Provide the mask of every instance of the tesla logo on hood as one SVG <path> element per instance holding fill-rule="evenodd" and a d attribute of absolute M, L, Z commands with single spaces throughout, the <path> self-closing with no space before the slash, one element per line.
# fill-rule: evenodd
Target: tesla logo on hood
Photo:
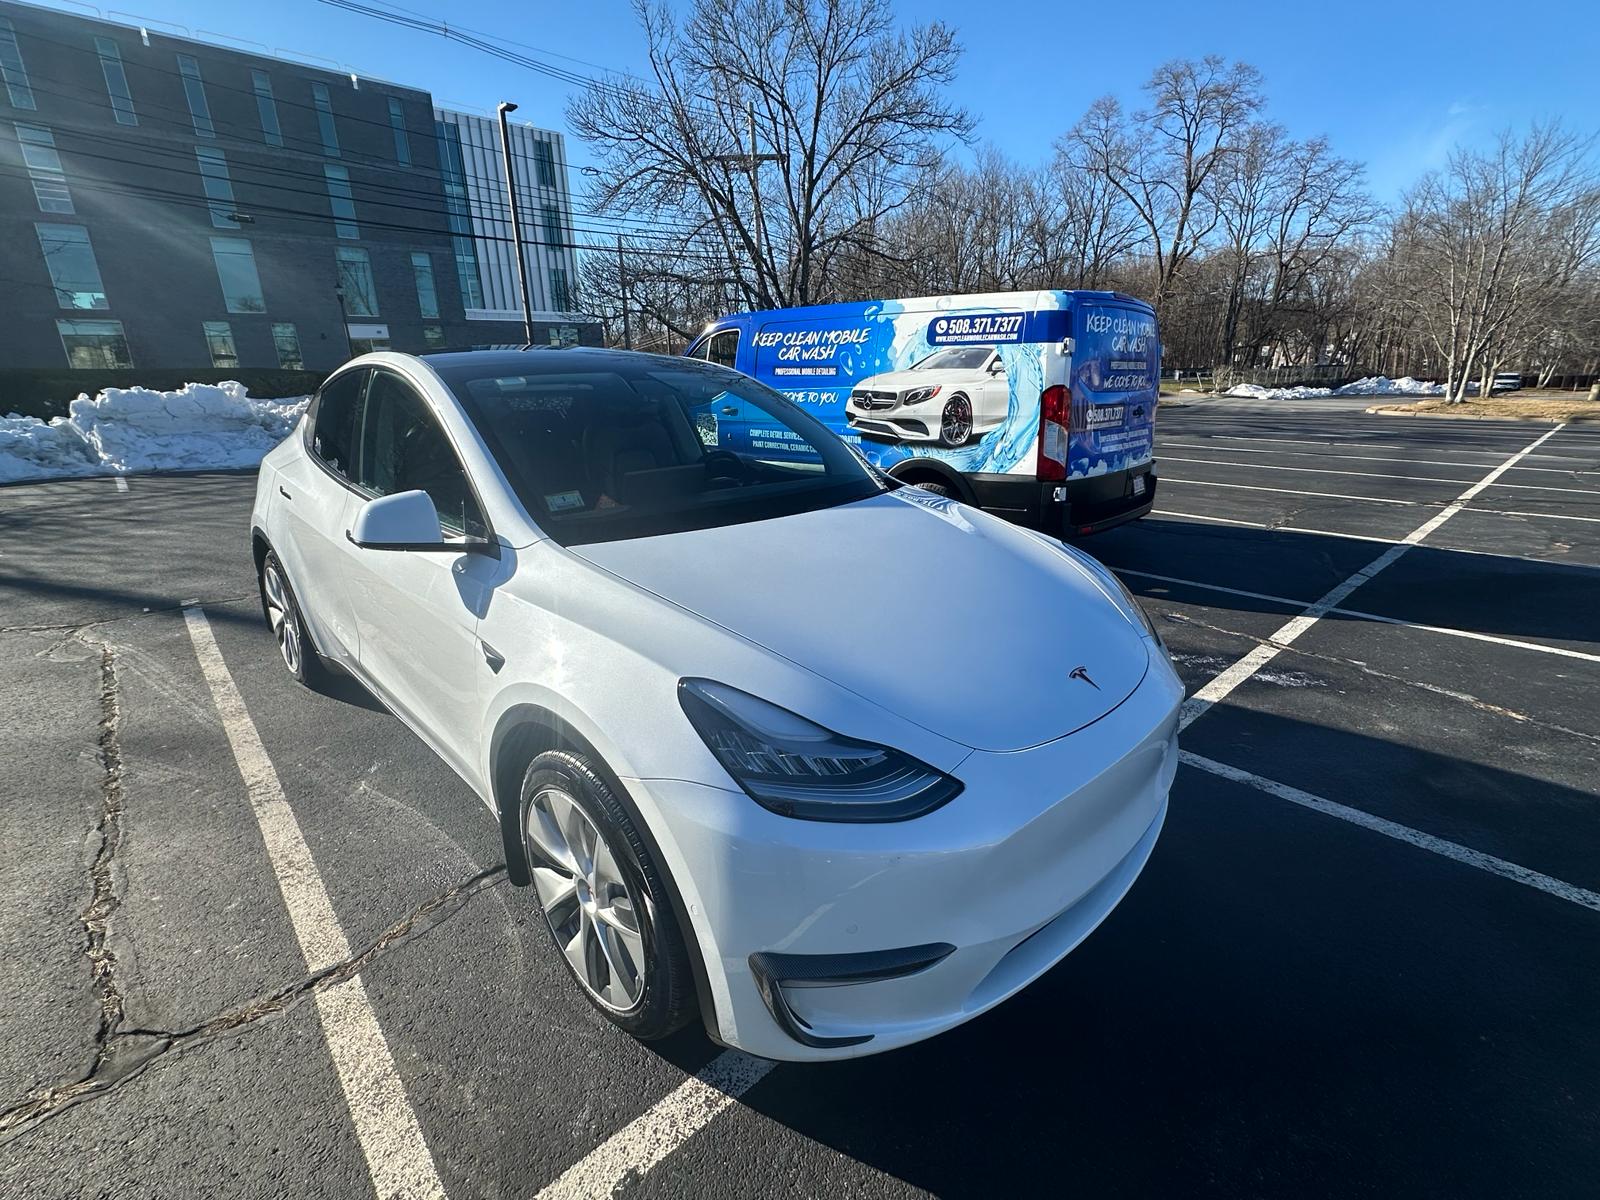
<path fill-rule="evenodd" d="M 1096 690 L 1100 690 L 1098 686 L 1092 679 L 1083 665 L 1078 665 L 1069 673 L 1069 678 L 1080 680 L 1088 684 Z"/>

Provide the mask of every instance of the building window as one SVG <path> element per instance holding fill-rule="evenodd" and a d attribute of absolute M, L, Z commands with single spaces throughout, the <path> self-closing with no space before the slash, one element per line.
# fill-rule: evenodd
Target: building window
<path fill-rule="evenodd" d="M 120 124 L 134 126 L 139 124 L 117 43 L 110 38 L 95 37 L 95 44 L 110 101 L 116 121 Z"/>
<path fill-rule="evenodd" d="M 548 328 L 548 344 L 557 347 L 567 347 L 579 345 L 578 331 L 576 327 L 568 325 Z"/>
<path fill-rule="evenodd" d="M 57 319 L 58 332 L 65 350 L 69 367 L 76 369 L 105 369 L 128 368 L 133 366 L 121 321 L 112 320 L 89 320 Z"/>
<path fill-rule="evenodd" d="M 15 127 L 24 160 L 41 212 L 72 215 L 75 211 L 51 132 L 46 128 L 19 124 Z"/>
<path fill-rule="evenodd" d="M 208 199 L 211 219 L 214 226 L 223 229 L 239 229 L 239 224 L 236 218 L 236 206 L 225 155 L 220 149 L 207 146 L 198 146 L 196 152 L 203 188 Z"/>
<path fill-rule="evenodd" d="M 423 325 L 424 342 L 427 349 L 432 350 L 441 350 L 447 345 L 443 327 L 435 324 Z"/>
<path fill-rule="evenodd" d="M 324 170 L 330 205 L 337 235 L 342 238 L 357 239 L 361 236 L 347 167 L 338 165 L 325 165 Z"/>
<path fill-rule="evenodd" d="M 266 145 L 280 147 L 284 144 L 270 78 L 267 72 L 260 70 L 252 70 L 252 83 L 262 132 Z"/>
<path fill-rule="evenodd" d="M 400 164 L 409 166 L 412 162 L 408 133 L 402 103 L 398 98 L 388 97 L 389 120 L 393 133 L 396 158 Z"/>
<path fill-rule="evenodd" d="M 304 362 L 296 326 L 291 323 L 274 323 L 271 329 L 279 367 L 286 370 L 304 370 Z"/>
<path fill-rule="evenodd" d="M 347 316 L 373 317 L 378 315 L 375 281 L 368 253 L 363 247 L 337 247 L 338 279 Z"/>
<path fill-rule="evenodd" d="M 198 63 L 191 55 L 178 54 L 177 59 L 196 136 L 211 138 L 216 135 Z"/>
<path fill-rule="evenodd" d="M 236 347 L 230 325 L 226 322 L 204 322 L 202 326 L 213 368 L 228 369 L 236 368 L 240 365 Z"/>
<path fill-rule="evenodd" d="M 555 188 L 557 183 L 552 144 L 546 140 L 536 140 L 533 145 L 537 181 L 540 187 Z"/>
<path fill-rule="evenodd" d="M 411 257 L 417 291 L 420 315 L 424 318 L 438 318 L 440 314 L 437 292 L 432 264 L 430 256 L 424 252 L 412 252 Z"/>
<path fill-rule="evenodd" d="M 59 306 L 66 309 L 103 310 L 110 308 L 87 230 L 81 226 L 38 224 L 36 230 L 47 267 L 50 273 Z"/>
<path fill-rule="evenodd" d="M 545 243 L 552 248 L 560 248 L 565 240 L 563 234 L 563 224 L 560 210 L 557 206 L 546 205 L 541 207 L 542 223 L 545 239 Z"/>
<path fill-rule="evenodd" d="M 565 312 L 570 310 L 570 299 L 567 273 L 564 268 L 552 267 L 549 272 L 550 284 L 550 293 L 553 307 L 556 311 Z"/>
<path fill-rule="evenodd" d="M 18 109 L 36 110 L 36 105 L 12 23 L 9 19 L 0 16 L 0 77 L 4 80 L 11 106 Z"/>
<path fill-rule="evenodd" d="M 482 309 L 484 301 L 472 233 L 465 179 L 465 171 L 458 128 L 449 122 L 436 121 L 436 135 L 439 151 L 441 181 L 444 193 L 447 218 L 452 235 L 452 249 L 463 306 L 468 309 Z"/>
<path fill-rule="evenodd" d="M 316 109 L 321 140 L 324 153 L 332 157 L 340 157 L 340 152 L 329 90 L 325 83 L 316 82 L 312 84 L 313 101 Z"/>
<path fill-rule="evenodd" d="M 250 243 L 247 239 L 212 237 L 211 243 L 218 276 L 228 312 L 238 314 L 265 312 L 264 298 Z"/>

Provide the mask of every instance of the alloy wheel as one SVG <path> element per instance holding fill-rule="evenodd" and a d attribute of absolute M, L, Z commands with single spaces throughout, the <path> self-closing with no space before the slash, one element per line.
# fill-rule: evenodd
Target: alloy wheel
<path fill-rule="evenodd" d="M 970 402 L 965 396 L 954 396 L 946 404 L 942 412 L 941 429 L 941 438 L 948 446 L 958 446 L 964 444 L 970 436 L 972 429 L 972 414 Z"/>
<path fill-rule="evenodd" d="M 263 595 L 268 620 L 286 666 L 290 672 L 298 677 L 303 663 L 303 646 L 298 618 L 279 568 L 275 562 L 269 562 L 263 571 L 262 582 Z"/>
<path fill-rule="evenodd" d="M 636 1007 L 645 988 L 646 956 L 635 899 L 625 880 L 616 857 L 593 820 L 566 791 L 554 786 L 538 791 L 528 806 L 524 833 L 531 853 L 533 882 L 550 929 L 579 980 L 600 1005 L 620 1013 Z"/>

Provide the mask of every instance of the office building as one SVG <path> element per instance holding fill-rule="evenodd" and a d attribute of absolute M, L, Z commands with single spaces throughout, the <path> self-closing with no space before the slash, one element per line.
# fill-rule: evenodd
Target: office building
<path fill-rule="evenodd" d="M 7 0 L 0 0 L 0 367 L 302 367 L 323 372 L 361 350 L 521 343 L 523 323 L 511 260 L 499 163 L 481 164 L 485 118 L 438 111 L 428 91 L 288 58 Z M 529 204 L 524 226 L 541 341 L 598 341 L 598 325 L 573 313 L 570 211 L 560 137 L 520 125 L 514 138 Z M 494 204 L 485 170 L 501 181 L 501 202 Z"/>

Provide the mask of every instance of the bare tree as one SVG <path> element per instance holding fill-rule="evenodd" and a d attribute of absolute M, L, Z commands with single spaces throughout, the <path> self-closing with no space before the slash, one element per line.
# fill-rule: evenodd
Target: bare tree
<path fill-rule="evenodd" d="M 924 183 L 944 140 L 969 138 L 973 120 L 943 95 L 961 54 L 953 32 L 937 21 L 902 31 L 895 24 L 888 0 L 698 0 L 683 21 L 657 0 L 634 0 L 647 42 L 654 84 L 618 77 L 588 88 L 569 104 L 568 122 L 597 152 L 602 167 L 591 197 L 597 210 L 681 228 L 682 275 L 710 272 L 731 278 L 741 302 L 754 308 L 808 304 L 827 295 L 826 267 L 844 246 L 859 246 Z M 673 257 L 664 243 L 657 257 Z"/>
<path fill-rule="evenodd" d="M 1185 264 L 1198 253 L 1220 218 L 1206 191 L 1214 172 L 1240 148 L 1240 140 L 1262 102 L 1260 74 L 1253 66 L 1212 55 L 1200 60 L 1173 60 L 1159 67 L 1145 86 L 1150 106 L 1129 116 L 1114 97 L 1100 98 L 1066 137 L 1075 159 L 1122 193 L 1145 227 L 1153 263 L 1151 298 L 1160 311 Z"/>
<path fill-rule="evenodd" d="M 1402 303 L 1411 307 L 1445 363 L 1450 401 L 1465 400 L 1476 371 L 1481 370 L 1485 386 L 1497 364 L 1496 350 L 1518 339 L 1507 339 L 1519 323 L 1570 282 L 1594 254 L 1595 231 L 1581 229 L 1582 217 L 1595 211 L 1588 201 L 1598 184 L 1590 153 L 1595 139 L 1579 137 L 1556 124 L 1535 125 L 1523 136 L 1504 132 L 1487 153 L 1458 147 L 1444 171 L 1428 174 L 1409 194 L 1397 221 L 1397 286 Z M 1564 240 L 1573 253 L 1562 254 Z"/>

